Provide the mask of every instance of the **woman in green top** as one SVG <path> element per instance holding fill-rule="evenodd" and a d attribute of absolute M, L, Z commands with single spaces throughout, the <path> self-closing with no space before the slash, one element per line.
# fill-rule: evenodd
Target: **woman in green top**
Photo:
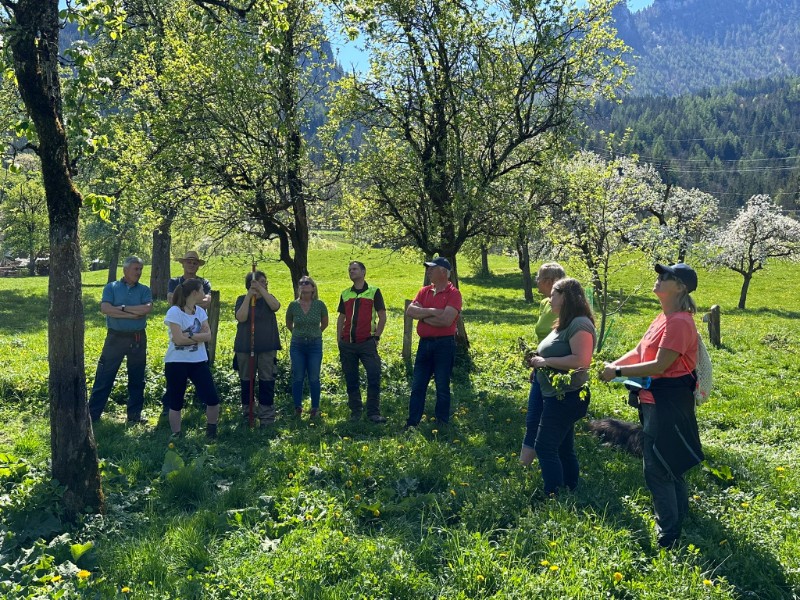
<path fill-rule="evenodd" d="M 327 327 L 329 323 L 327 306 L 319 299 L 316 283 L 309 276 L 303 276 L 298 283 L 299 297 L 289 304 L 286 315 L 286 326 L 292 333 L 290 348 L 290 355 L 292 374 L 292 393 L 296 416 L 302 415 L 302 402 L 304 379 L 308 376 L 311 404 L 310 418 L 316 418 L 319 413 L 321 391 L 320 376 L 322 357 L 322 333 Z"/>
<path fill-rule="evenodd" d="M 552 288 L 551 308 L 558 318 L 552 331 L 540 344 L 530 363 L 536 370 L 536 375 L 543 395 L 543 408 L 534 445 L 541 469 L 545 494 L 554 496 L 563 485 L 573 490 L 578 485 L 579 465 L 574 448 L 574 422 L 586 415 L 589 400 L 588 373 L 596 339 L 593 315 L 580 282 L 574 279 L 566 278 L 556 282 Z"/>
<path fill-rule="evenodd" d="M 558 316 L 551 309 L 551 295 L 553 286 L 556 281 L 566 276 L 564 268 L 559 263 L 545 263 L 539 268 L 536 279 L 537 290 L 544 297 L 540 304 L 540 315 L 535 326 L 535 333 L 539 342 L 549 335 Z M 543 408 L 543 400 L 541 390 L 534 372 L 533 371 L 530 378 L 531 383 L 526 418 L 526 432 L 522 444 L 520 455 L 520 462 L 526 466 L 530 465 L 536 456 L 534 445 Z M 528 366 L 532 367 L 530 361 L 534 357 L 528 359 Z"/>

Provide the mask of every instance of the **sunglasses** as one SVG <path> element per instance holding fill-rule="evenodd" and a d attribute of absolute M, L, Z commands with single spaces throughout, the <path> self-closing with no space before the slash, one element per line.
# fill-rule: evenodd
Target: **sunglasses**
<path fill-rule="evenodd" d="M 666 272 L 663 272 L 658 274 L 658 280 L 663 281 L 667 281 L 671 280 L 676 281 L 680 281 L 680 279 L 670 273 Z"/>
<path fill-rule="evenodd" d="M 306 280 L 299 282 L 299 285 L 304 286 L 309 285 L 313 287 L 315 285 L 311 282 Z"/>

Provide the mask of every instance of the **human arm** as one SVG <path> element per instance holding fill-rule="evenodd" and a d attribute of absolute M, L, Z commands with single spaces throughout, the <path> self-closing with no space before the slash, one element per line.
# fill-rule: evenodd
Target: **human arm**
<path fill-rule="evenodd" d="M 259 296 L 264 299 L 269 308 L 274 312 L 277 312 L 280 308 L 280 303 L 275 296 L 268 291 L 268 284 L 264 284 L 258 280 L 253 280 L 251 283 L 251 291 L 255 286 L 255 293 Z"/>
<path fill-rule="evenodd" d="M 133 306 L 125 306 L 123 311 L 123 305 L 119 306 L 115 306 L 108 302 L 101 302 L 100 309 L 102 314 L 113 318 L 124 319 L 141 319 L 143 318 L 152 311 L 152 303 Z"/>
<path fill-rule="evenodd" d="M 594 339 L 591 333 L 585 330 L 579 330 L 572 335 L 569 340 L 570 354 L 558 357 L 544 357 L 536 355 L 530 360 L 529 364 L 535 368 L 542 368 L 549 367 L 560 370 L 565 371 L 581 369 L 587 369 L 590 365 L 594 347 Z"/>
<path fill-rule="evenodd" d="M 434 311 L 433 313 L 420 319 L 424 321 L 425 323 L 434 327 L 440 327 L 445 328 L 451 326 L 453 322 L 458 316 L 458 310 L 452 306 L 447 306 L 443 309 L 423 309 L 425 310 Z"/>
<path fill-rule="evenodd" d="M 320 327 L 320 331 L 323 332 L 328 327 L 329 323 L 329 317 L 328 313 L 327 308 L 323 302 L 321 309 Z"/>
<path fill-rule="evenodd" d="M 376 338 L 380 338 L 385 328 L 386 323 L 387 319 L 387 315 L 385 310 L 378 310 L 377 313 L 378 318 L 376 323 L 375 336 Z"/>
<path fill-rule="evenodd" d="M 337 340 L 341 339 L 341 334 L 345 319 L 345 315 L 339 312 L 336 324 L 336 332 Z"/>
<path fill-rule="evenodd" d="M 285 322 L 287 329 L 292 333 L 294 326 L 293 311 L 294 303 L 290 303 L 290 305 L 288 306 L 285 318 Z"/>
<path fill-rule="evenodd" d="M 181 329 L 180 324 L 172 322 L 168 322 L 174 346 L 189 346 L 210 341 L 212 336 L 209 325 L 207 320 L 201 324 L 200 332 L 195 333 L 189 332 L 185 332 Z"/>
<path fill-rule="evenodd" d="M 618 361 L 606 365 L 600 378 L 608 382 L 616 376 L 616 371 L 619 367 L 621 376 L 629 377 L 638 376 L 655 376 L 660 375 L 666 371 L 681 355 L 679 352 L 662 347 L 658 349 L 655 360 L 640 362 L 627 362 L 622 364 Z"/>

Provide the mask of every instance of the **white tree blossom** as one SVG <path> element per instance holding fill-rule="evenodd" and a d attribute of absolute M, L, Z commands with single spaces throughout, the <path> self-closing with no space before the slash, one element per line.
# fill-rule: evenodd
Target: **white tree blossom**
<path fill-rule="evenodd" d="M 772 258 L 800 259 L 800 222 L 782 214 L 780 209 L 768 195 L 756 195 L 750 198 L 734 220 L 718 233 L 715 240 L 716 252 L 713 258 L 713 262 L 741 274 L 744 279 L 740 295 L 738 307 L 744 310 L 748 290 L 753 274 L 763 268 L 768 260 Z"/>

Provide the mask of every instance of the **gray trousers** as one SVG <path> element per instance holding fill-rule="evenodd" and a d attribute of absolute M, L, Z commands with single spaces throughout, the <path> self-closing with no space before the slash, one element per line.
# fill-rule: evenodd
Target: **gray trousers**
<path fill-rule="evenodd" d="M 348 397 L 348 405 L 352 413 L 360 413 L 363 409 L 363 405 L 360 391 L 359 370 L 359 361 L 364 366 L 367 378 L 367 403 L 366 407 L 368 416 L 380 415 L 380 394 L 381 360 L 377 350 L 377 344 L 373 338 L 361 343 L 352 343 L 340 340 L 338 344 L 343 373 L 345 378 Z"/>

